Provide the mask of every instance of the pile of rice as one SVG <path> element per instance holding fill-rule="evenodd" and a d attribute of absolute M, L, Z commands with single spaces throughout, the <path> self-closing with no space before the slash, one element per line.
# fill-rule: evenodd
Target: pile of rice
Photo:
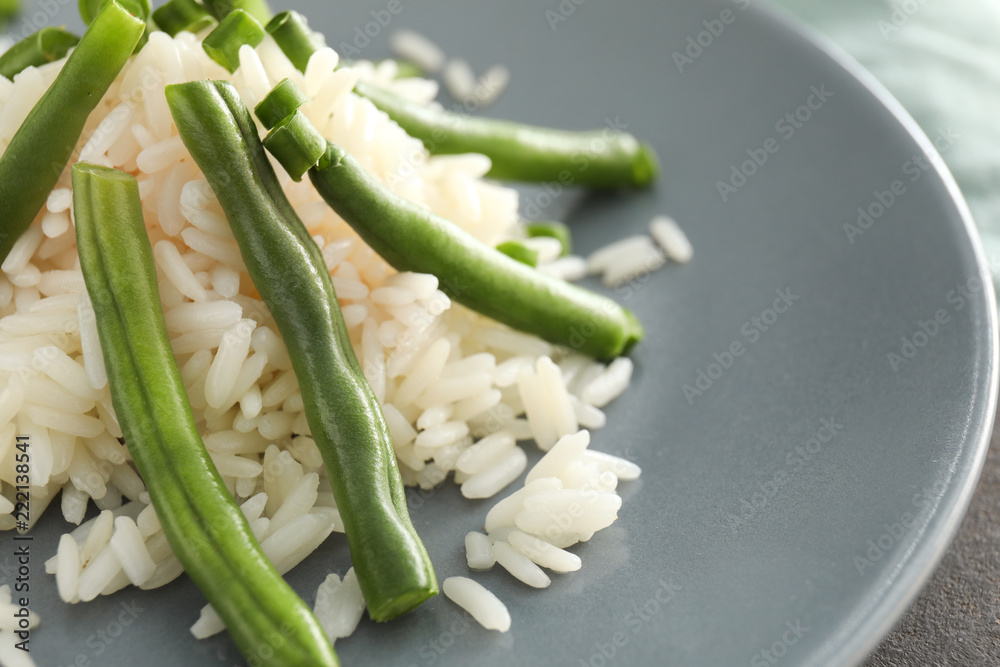
<path fill-rule="evenodd" d="M 327 47 L 313 55 L 305 74 L 298 73 L 269 36 L 256 50 L 244 45 L 236 74 L 229 74 L 206 56 L 196 35 L 153 32 L 146 47 L 125 67 L 91 117 L 73 158 L 119 168 L 137 176 L 169 334 L 205 445 L 268 556 L 282 573 L 290 570 L 342 525 L 318 449 L 310 436 L 296 379 L 273 320 L 254 291 L 227 222 L 213 194 L 179 138 L 164 97 L 165 84 L 209 78 L 231 81 L 251 109 L 281 78 L 291 78 L 313 99 L 302 110 L 324 135 L 346 148 L 394 192 L 435 211 L 489 245 L 520 236 L 516 191 L 482 179 L 491 163 L 481 155 L 430 157 L 422 145 L 351 89 L 363 78 L 424 104 L 436 96 L 436 83 L 421 79 L 395 80 L 395 63 L 361 63 L 334 71 L 339 56 Z M 385 412 L 405 484 L 429 489 L 452 477 L 467 498 L 490 498 L 524 473 L 527 457 L 519 442 L 533 439 L 543 451 L 561 441 L 559 462 L 498 507 L 498 522 L 470 550 L 470 565 L 483 568 L 496 561 L 533 586 L 543 584 L 533 563 L 570 570 L 573 562 L 557 552 L 613 521 L 619 506 L 616 470 L 634 478 L 639 470 L 622 460 L 587 452 L 581 429 L 599 429 L 606 423 L 602 407 L 626 389 L 633 365 L 624 357 L 607 366 L 503 326 L 450 302 L 433 275 L 398 274 L 368 247 L 321 199 L 307 179 L 295 184 L 278 168 L 281 184 L 327 261 L 359 361 Z M 57 497 L 63 518 L 80 527 L 64 536 L 47 566 L 65 602 L 87 601 L 130 585 L 154 589 L 182 574 L 126 449 L 112 404 L 95 324 L 76 253 L 69 172 L 65 170 L 43 209 L 0 268 L 0 530 L 14 529 L 14 435 L 30 438 L 32 524 Z M 63 65 L 62 61 L 21 72 L 12 83 L 0 77 L 0 152 Z M 349 635 L 362 611 L 352 573 L 323 582 L 317 607 L 332 637 Z M 599 518 L 550 534 L 546 522 L 581 493 L 597 499 Z M 207 607 L 192 631 L 203 637 L 223 629 L 217 615 Z M 532 240 L 548 262 L 559 254 L 549 239 Z M 466 602 L 474 589 L 460 582 L 444 588 Z M 91 501 L 103 512 L 81 525 Z"/>

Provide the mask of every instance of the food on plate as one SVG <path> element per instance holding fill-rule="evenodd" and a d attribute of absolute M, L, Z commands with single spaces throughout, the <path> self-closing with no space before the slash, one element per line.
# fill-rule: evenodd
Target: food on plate
<path fill-rule="evenodd" d="M 161 587 L 187 571 L 209 600 L 190 630 L 199 639 L 228 628 L 251 663 L 334 665 L 333 640 L 350 635 L 363 613 L 382 621 L 412 610 L 437 592 L 437 576 L 409 516 L 404 485 L 429 490 L 452 478 L 467 499 L 500 497 L 528 468 L 527 439 L 546 452 L 522 487 L 493 505 L 481 526 L 455 524 L 455 549 L 466 539 L 470 568 L 502 567 L 535 588 L 583 565 L 568 548 L 614 522 L 621 504 L 617 483 L 639 476 L 637 465 L 588 448 L 591 432 L 607 423 L 602 407 L 625 391 L 635 366 L 625 355 L 644 335 L 636 316 L 612 299 L 567 283 L 588 271 L 563 223 L 527 223 L 518 216 L 518 193 L 492 179 L 547 179 L 582 158 L 588 165 L 578 186 L 649 186 L 658 170 L 651 148 L 620 132 L 570 133 L 449 115 L 434 106 L 435 82 L 401 76 L 399 63 L 344 62 L 296 12 L 272 13 L 261 0 L 171 0 L 151 13 L 147 4 L 97 1 L 81 9 L 92 22 L 74 50 L 69 33 L 38 33 L 0 63 L 0 179 L 0 384 L 0 529 L 25 532 L 53 502 L 74 528 L 45 565 L 65 603 L 82 602 L 132 586 Z M 281 578 L 335 532 L 345 533 L 355 568 L 320 585 L 315 617 Z M 648 237 L 589 262 L 607 280 L 627 280 L 667 260 Z M 446 594 L 488 626 L 505 632 L 511 622 L 501 601 L 463 578 L 445 578 Z M 691 256 L 679 228 L 657 224 L 652 231 L 678 259 Z M 274 653 L 267 630 L 288 621 L 297 640 Z M 30 454 L 29 473 L 15 468 L 15 438 Z M 560 527 L 551 518 L 570 504 L 585 510 Z M 425 134 L 443 128 L 447 142 L 431 146 Z M 17 484 L 28 484 L 30 501 L 15 502 Z"/>
<path fill-rule="evenodd" d="M 199 435 L 168 337 L 159 299 L 153 254 L 146 231 L 136 178 L 120 170 L 79 162 L 72 169 L 77 245 L 88 294 L 93 306 L 114 406 L 126 443 L 150 496 L 163 531 L 184 568 L 223 619 L 232 637 L 248 658 L 272 654 L 276 665 L 337 665 L 333 649 L 308 607 L 283 579 L 261 551 L 247 521 L 220 478 Z M 117 558 L 128 580 L 137 585 L 146 582 L 156 569 L 151 557 L 129 558 L 113 541 L 106 558 Z M 81 576 L 78 593 L 83 600 L 97 594 L 118 575 L 115 568 L 99 563 L 99 555 Z M 272 645 L 273 634 L 285 634 L 287 641 Z"/>
<path fill-rule="evenodd" d="M 383 622 L 407 612 L 437 593 L 437 581 L 425 549 L 411 523 L 385 417 L 355 355 L 322 255 L 286 198 L 266 156 L 251 117 L 235 89 L 229 83 L 201 81 L 170 85 L 165 93 L 182 140 L 215 193 L 235 237 L 250 278 L 275 321 L 284 342 L 297 379 L 311 436 L 323 459 L 351 551 L 354 567 L 371 618 Z"/>

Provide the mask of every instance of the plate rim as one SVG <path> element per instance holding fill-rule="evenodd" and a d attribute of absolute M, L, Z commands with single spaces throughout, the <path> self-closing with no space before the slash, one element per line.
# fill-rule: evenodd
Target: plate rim
<path fill-rule="evenodd" d="M 996 420 L 1000 382 L 1000 343 L 996 295 L 992 276 L 975 220 L 956 180 L 931 140 L 909 112 L 878 78 L 833 39 L 784 8 L 771 3 L 760 3 L 752 9 L 780 29 L 800 38 L 839 66 L 880 103 L 923 151 L 930 157 L 933 169 L 956 207 L 965 236 L 970 243 L 975 262 L 975 273 L 984 286 L 980 297 L 985 300 L 987 333 L 989 337 L 989 363 L 985 407 L 986 413 L 981 432 L 964 439 L 963 453 L 955 462 L 966 461 L 963 478 L 953 477 L 941 494 L 942 499 L 951 495 L 951 502 L 945 504 L 927 533 L 914 542 L 913 550 L 897 576 L 870 606 L 859 615 L 859 627 L 842 642 L 833 642 L 839 631 L 835 631 L 809 660 L 816 664 L 860 665 L 884 641 L 929 582 L 958 532 L 979 482 L 990 446 Z"/>

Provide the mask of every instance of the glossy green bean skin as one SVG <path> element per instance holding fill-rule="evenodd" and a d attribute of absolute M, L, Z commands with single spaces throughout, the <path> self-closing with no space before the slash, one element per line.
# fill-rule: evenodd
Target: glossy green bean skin
<path fill-rule="evenodd" d="M 625 186 L 646 187 L 655 181 L 660 169 L 653 149 L 630 134 L 609 128 L 587 132 L 573 132 L 536 127 L 507 121 L 472 116 L 429 108 L 409 101 L 362 81 L 354 90 L 370 100 L 395 121 L 410 135 L 421 140 L 432 154 L 481 153 L 491 158 L 492 167 L 487 176 L 495 179 L 530 182 L 554 182 L 598 188 L 609 188 Z"/>
<path fill-rule="evenodd" d="M 351 156 L 338 146 L 328 142 L 327 154 L 309 173 L 311 181 L 324 199 L 377 253 L 398 270 L 433 274 L 439 278 L 442 291 L 469 308 L 514 328 L 601 359 L 608 359 L 627 353 L 643 336 L 642 326 L 632 313 L 610 299 L 548 276 L 485 245 L 452 223 L 398 196 L 375 179 Z"/>
<path fill-rule="evenodd" d="M 410 521 L 404 491 L 384 416 L 355 356 L 323 256 L 283 194 L 256 132 L 256 126 L 234 88 L 227 83 L 203 81 L 168 86 L 165 93 L 181 137 L 215 192 L 229 222 L 254 285 L 271 312 L 288 349 L 303 398 L 311 434 L 321 452 L 344 524 L 353 562 L 371 618 L 379 621 L 388 620 L 412 609 L 437 592 L 436 578 L 425 550 Z"/>
<path fill-rule="evenodd" d="M 144 22 L 132 16 L 116 2 L 109 2 L 98 14 L 50 87 L 31 111 L 14 136 L 0 160 L 0 262 L 6 257 L 14 243 L 29 226 L 55 185 L 70 158 L 88 117 L 123 67 L 145 29 Z"/>
<path fill-rule="evenodd" d="M 81 266 L 95 313 L 113 401 L 128 447 L 149 492 L 165 535 L 187 572 L 225 622 L 229 632 L 252 665 L 319 667 L 339 664 L 331 644 L 308 607 L 284 581 L 262 551 L 239 507 L 225 486 L 200 437 L 168 337 L 161 308 L 151 246 L 145 228 L 136 179 L 124 172 L 79 162 L 72 169 L 76 230 Z"/>
<path fill-rule="evenodd" d="M 79 37 L 61 28 L 45 27 L 16 43 L 0 56 L 0 75 L 12 80 L 19 73 L 30 66 L 37 67 L 65 57 L 66 53 L 79 42 Z"/>
<path fill-rule="evenodd" d="M 530 182 L 556 182 L 562 185 L 577 185 L 595 188 L 612 188 L 626 186 L 649 187 L 658 177 L 659 165 L 654 149 L 631 135 L 612 127 L 588 132 L 573 132 L 539 127 L 429 108 L 409 101 L 362 81 L 354 87 L 356 93 L 367 98 L 396 122 L 411 136 L 420 139 L 431 154 L 479 153 L 489 157 L 493 163 L 488 176 L 495 179 Z M 308 59 L 324 42 L 318 33 L 313 33 L 303 21 L 296 28 L 274 36 L 281 49 L 299 70 L 304 72 Z"/>

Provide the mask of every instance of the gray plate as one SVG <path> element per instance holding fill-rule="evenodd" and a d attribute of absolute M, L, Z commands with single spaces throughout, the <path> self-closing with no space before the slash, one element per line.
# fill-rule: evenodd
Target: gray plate
<path fill-rule="evenodd" d="M 308 13 L 336 47 L 367 30 L 374 35 L 359 57 L 384 57 L 388 32 L 402 26 L 418 29 L 481 70 L 498 61 L 510 66 L 514 82 L 491 114 L 552 126 L 585 129 L 616 121 L 655 145 L 664 159 L 663 177 L 652 192 L 595 195 L 526 189 L 527 202 L 543 204 L 540 216 L 570 219 L 581 254 L 644 227 L 657 212 L 674 214 L 691 237 L 697 254 L 690 266 L 671 266 L 615 292 L 648 325 L 649 337 L 634 353 L 637 369 L 628 397 L 608 407 L 609 426 L 595 434 L 594 447 L 635 459 L 645 470 L 640 481 L 621 485 L 625 502 L 618 523 L 577 548 L 585 569 L 556 578 L 548 591 L 530 590 L 499 570 L 474 575 L 508 604 L 514 620 L 510 633 L 500 635 L 473 627 L 441 596 L 416 613 L 380 628 L 367 621 L 337 649 L 347 665 L 683 665 L 850 664 L 863 658 L 914 597 L 945 549 L 970 498 L 987 446 L 996 401 L 996 328 L 993 295 L 965 206 L 930 142 L 888 95 L 852 62 L 769 13 L 731 3 L 459 1 L 314 3 Z M 53 514 L 39 526 L 32 548 L 31 603 L 44 620 L 31 639 L 39 665 L 241 665 L 238 652 L 226 636 L 196 643 L 187 632 L 203 599 L 187 579 L 150 593 L 128 590 L 86 605 L 62 606 L 41 562 L 53 549 L 62 524 Z M 489 502 L 466 502 L 450 484 L 431 494 L 411 496 L 414 521 L 428 544 L 440 578 L 466 573 L 461 536 L 480 527 Z M 327 571 L 349 567 L 345 540 L 336 536 L 288 577 L 309 601 Z M 717 181 L 729 181 L 736 169 L 751 173 L 722 198 Z M 843 225 L 858 222 L 860 206 L 874 217 L 849 236 Z M 691 60 L 679 71 L 674 53 L 687 49 Z M 71 19 L 73 7 L 60 5 L 58 21 Z M 12 580 L 12 557 L 6 557 L 3 579 Z M 941 151 L 955 139 L 942 127 Z"/>

